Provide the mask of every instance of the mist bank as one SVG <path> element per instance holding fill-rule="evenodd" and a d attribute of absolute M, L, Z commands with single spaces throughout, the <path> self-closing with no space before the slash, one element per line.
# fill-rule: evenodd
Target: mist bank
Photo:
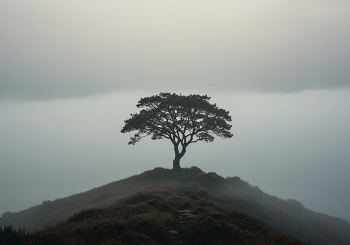
<path fill-rule="evenodd" d="M 349 208 L 350 202 L 346 187 L 350 184 L 346 174 L 350 171 L 348 161 L 350 156 L 346 146 L 350 145 L 348 132 L 350 97 L 350 90 L 321 90 L 290 94 L 230 93 L 218 93 L 203 91 L 175 91 L 173 92 L 208 94 L 217 105 L 229 110 L 233 120 L 233 138 L 229 140 L 216 139 L 212 144 L 198 143 L 190 147 L 182 160 L 182 166 L 197 165 L 205 171 L 213 171 L 224 176 L 240 176 L 268 193 L 286 199 L 297 199 L 310 209 L 350 220 Z M 127 145 L 130 135 L 120 133 L 124 120 L 128 118 L 130 113 L 137 112 L 136 104 L 139 98 L 159 93 L 156 91 L 140 91 L 123 91 L 87 97 L 45 101 L 25 101 L 1 100 L 0 105 L 0 113 L 2 120 L 0 127 L 0 156 L 2 171 L 0 172 L 1 214 L 7 211 L 16 212 L 38 204 L 45 200 L 53 200 L 84 191 L 159 166 L 167 167 L 171 166 L 173 155 L 172 143 L 165 141 L 152 141 L 146 138 L 133 147 Z"/>

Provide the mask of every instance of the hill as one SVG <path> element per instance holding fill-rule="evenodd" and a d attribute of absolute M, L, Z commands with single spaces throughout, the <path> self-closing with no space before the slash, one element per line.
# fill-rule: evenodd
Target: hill
<path fill-rule="evenodd" d="M 69 219 L 68 223 L 61 223 L 52 229 L 58 229 L 60 234 L 66 232 L 63 227 L 70 226 L 87 230 L 91 228 L 90 222 L 95 222 L 99 224 L 117 226 L 122 230 L 127 230 L 133 217 L 132 210 L 139 208 L 145 212 L 136 211 L 137 215 L 144 216 L 145 224 L 134 224 L 145 231 L 142 235 L 153 233 L 146 227 L 154 227 L 150 224 L 146 225 L 145 217 L 162 219 L 157 224 L 157 235 L 163 226 L 164 234 L 168 234 L 173 230 L 179 233 L 180 227 L 170 222 L 186 216 L 184 222 L 187 226 L 186 230 L 197 239 L 216 230 L 211 236 L 218 240 L 222 239 L 223 244 L 227 244 L 224 237 L 228 234 L 236 234 L 236 244 L 295 244 L 302 243 L 279 233 L 279 231 L 292 235 L 302 240 L 321 245 L 330 244 L 350 244 L 350 224 L 343 220 L 309 210 L 296 200 L 282 200 L 276 197 L 264 193 L 258 188 L 250 185 L 238 177 L 223 178 L 214 173 L 206 173 L 195 167 L 189 169 L 173 170 L 159 168 L 82 193 L 54 201 L 49 201 L 21 212 L 8 214 L 0 219 L 0 225 L 11 225 L 25 227 L 30 230 L 42 228 L 48 224 L 52 224 Z M 153 237 L 145 237 L 161 244 L 167 244 Z M 130 217 L 120 215 L 131 212 Z M 76 221 L 83 222 L 78 225 L 72 225 Z M 122 239 L 124 233 L 115 235 Z M 162 239 L 172 239 L 165 235 Z M 209 231 L 204 227 L 213 227 Z M 226 230 L 227 234 L 219 233 Z M 262 243 L 266 240 L 271 243 Z"/>

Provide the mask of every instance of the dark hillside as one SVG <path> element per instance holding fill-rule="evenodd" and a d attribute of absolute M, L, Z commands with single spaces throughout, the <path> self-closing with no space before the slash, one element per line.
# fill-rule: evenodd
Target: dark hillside
<path fill-rule="evenodd" d="M 256 222 L 260 220 L 268 225 L 286 233 L 312 243 L 321 245 L 326 244 L 333 245 L 350 244 L 350 224 L 343 220 L 314 212 L 305 208 L 302 204 L 294 200 L 283 200 L 264 193 L 258 188 L 250 185 L 238 177 L 223 178 L 214 173 L 205 173 L 198 168 L 193 167 L 189 169 L 173 170 L 159 168 L 122 180 L 82 193 L 62 199 L 45 203 L 18 213 L 8 215 L 0 219 L 0 225 L 12 224 L 16 227 L 20 225 L 30 228 L 39 227 L 45 224 L 67 219 L 70 216 L 82 210 L 90 210 L 98 207 L 109 206 L 119 201 L 119 205 L 134 205 L 140 202 L 150 202 L 155 199 L 169 208 L 161 212 L 169 212 L 172 216 L 164 216 L 165 221 L 174 220 L 187 216 L 194 216 L 193 221 L 187 218 L 182 221 L 189 226 L 196 224 L 195 227 L 218 226 L 224 229 L 231 229 L 235 224 L 242 228 L 243 224 L 237 224 L 238 220 L 232 221 L 233 217 L 245 217 L 244 220 L 250 219 L 245 214 L 252 216 Z M 199 214 L 205 214 L 211 216 L 200 220 Z M 149 194 L 141 194 L 151 192 L 155 197 L 150 201 Z M 178 214 L 176 210 L 188 210 Z M 203 236 L 202 231 L 198 231 L 197 235 Z M 242 241 L 248 241 L 246 235 Z M 79 219 L 79 215 L 74 217 Z"/>
<path fill-rule="evenodd" d="M 192 193 L 188 193 L 182 196 L 178 196 L 168 191 L 158 192 L 153 191 L 136 194 L 122 200 L 115 204 L 105 208 L 84 210 L 71 216 L 66 222 L 62 222 L 50 228 L 29 233 L 6 226 L 2 232 L 0 228 L 0 243 L 8 245 L 14 244 L 37 245 L 64 244 L 68 245 L 87 244 L 116 244 L 120 245 L 127 244 L 145 245 L 172 244 L 193 245 L 240 244 L 279 245 L 289 244 L 298 245 L 305 245 L 309 244 L 288 235 L 286 235 L 258 220 L 238 211 L 221 209 L 213 203 L 204 200 L 205 193 L 200 197 L 193 199 Z"/>
<path fill-rule="evenodd" d="M 148 171 L 151 173 L 146 172 L 140 175 L 134 176 L 105 185 L 88 191 L 52 201 L 45 201 L 41 204 L 27 209 L 17 213 L 12 213 L 0 218 L 0 225 L 12 224 L 16 226 L 25 227 L 30 230 L 34 228 L 38 229 L 43 228 L 47 225 L 56 224 L 58 221 L 63 220 L 83 209 L 87 209 L 95 207 L 101 207 L 113 204 L 114 203 L 121 198 L 134 194 L 138 192 L 147 191 L 155 189 L 165 189 L 172 186 L 174 184 L 166 180 L 168 186 L 160 185 L 158 180 L 152 177 L 152 171 Z"/>

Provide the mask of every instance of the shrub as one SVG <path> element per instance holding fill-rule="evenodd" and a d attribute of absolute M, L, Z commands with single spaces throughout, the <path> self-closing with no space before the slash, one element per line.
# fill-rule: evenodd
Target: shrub
<path fill-rule="evenodd" d="M 198 195 L 204 197 L 208 197 L 209 194 L 208 191 L 204 190 L 201 190 L 198 194 L 197 192 Z"/>
<path fill-rule="evenodd" d="M 135 204 L 140 202 L 147 201 L 153 199 L 158 199 L 160 200 L 161 198 L 153 194 L 149 193 L 138 193 L 128 198 L 123 202 L 126 204 Z"/>
<path fill-rule="evenodd" d="M 172 217 L 169 213 L 154 211 L 153 212 L 143 213 L 138 214 L 133 216 L 129 218 L 128 223 L 130 228 L 139 232 L 159 242 L 163 242 L 167 240 L 169 235 L 167 224 Z"/>
<path fill-rule="evenodd" d="M 26 229 L 20 227 L 17 229 L 11 225 L 6 225 L 3 227 L 0 226 L 0 238 L 1 244 L 22 244 L 27 240 L 27 236 Z"/>
<path fill-rule="evenodd" d="M 198 206 L 194 209 L 193 213 L 196 215 L 199 214 L 203 214 L 208 212 L 206 209 L 200 206 Z"/>
<path fill-rule="evenodd" d="M 197 194 L 192 191 L 189 190 L 185 192 L 185 195 L 194 200 L 199 200 L 199 197 L 196 195 Z"/>
<path fill-rule="evenodd" d="M 181 209 L 190 209 L 194 206 L 193 205 L 191 202 L 184 200 L 186 201 L 183 201 L 180 203 L 178 208 Z"/>
<path fill-rule="evenodd" d="M 68 217 L 68 222 L 75 222 L 83 220 L 89 218 L 93 216 L 97 213 L 97 210 L 94 208 L 90 209 L 81 210 L 80 212 L 73 214 L 74 215 L 69 218 Z"/>
<path fill-rule="evenodd" d="M 99 225 L 94 225 L 93 228 L 93 234 L 95 234 L 95 237 L 100 238 L 98 239 L 103 240 L 109 238 L 117 238 L 121 236 L 125 231 L 126 230 L 125 226 L 126 225 L 120 224 L 117 222 L 111 221 L 107 221 L 109 222 L 105 222 Z"/>
<path fill-rule="evenodd" d="M 7 217 L 11 215 L 11 212 L 9 211 L 2 213 L 2 217 Z"/>
<path fill-rule="evenodd" d="M 211 217 L 207 216 L 201 218 L 195 222 L 190 230 L 190 236 L 195 244 L 208 244 L 211 242 L 215 241 L 234 242 L 238 242 L 242 240 L 242 235 L 241 237 L 242 230 L 237 226 L 231 224 L 224 220 L 217 220 Z"/>

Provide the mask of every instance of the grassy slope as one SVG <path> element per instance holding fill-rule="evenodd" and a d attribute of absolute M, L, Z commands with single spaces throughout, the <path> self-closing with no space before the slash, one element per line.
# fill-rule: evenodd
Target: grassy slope
<path fill-rule="evenodd" d="M 103 207 L 114 203 L 119 199 L 135 193 L 149 190 L 166 188 L 166 186 L 160 187 L 157 181 L 138 175 L 140 176 L 134 176 L 121 180 L 81 193 L 64 198 L 52 201 L 44 202 L 40 205 L 32 207 L 17 213 L 12 213 L 4 217 L 0 218 L 0 225 L 11 224 L 18 226 L 25 227 L 30 230 L 34 228 L 38 229 L 43 228 L 47 225 L 54 224 L 61 220 L 67 219 L 70 216 L 84 209 L 88 209 L 94 207 Z M 167 185 L 171 186 L 172 182 L 168 182 Z"/>
<path fill-rule="evenodd" d="M 39 245 L 62 244 L 72 245 L 83 244 L 91 244 L 143 245 L 150 244 L 154 245 L 163 244 L 202 245 L 239 244 L 280 245 L 288 244 L 303 245 L 308 244 L 288 235 L 284 234 L 245 214 L 237 211 L 230 211 L 220 208 L 206 199 L 211 195 L 201 189 L 199 198 L 192 190 L 188 190 L 179 197 L 170 191 L 156 192 L 145 192 L 134 195 L 106 208 L 84 210 L 72 216 L 65 222 L 60 223 L 53 227 L 41 231 L 37 231 L 24 235 L 12 230 L 5 235 L 0 233 L 0 242 L 2 237 L 5 245 L 16 244 Z"/>
<path fill-rule="evenodd" d="M 292 200 L 285 201 L 263 193 L 259 188 L 251 186 L 237 177 L 223 178 L 213 173 L 206 174 L 196 167 L 175 171 L 159 168 L 119 181 L 82 193 L 66 198 L 46 203 L 0 219 L 0 224 L 10 224 L 19 225 L 31 228 L 41 226 L 49 221 L 54 222 L 65 219 L 80 210 L 94 207 L 110 205 L 114 203 L 119 199 L 136 193 L 153 191 L 159 193 L 168 193 L 165 195 L 157 194 L 161 200 L 169 206 L 173 206 L 173 201 L 167 200 L 168 196 L 179 196 L 182 200 L 183 205 L 187 204 L 193 213 L 201 211 L 208 213 L 211 218 L 214 213 L 221 213 L 228 224 L 235 225 L 232 220 L 224 217 L 230 217 L 232 210 L 240 211 L 262 220 L 271 226 L 280 230 L 316 244 L 350 244 L 350 225 L 345 221 L 305 209 L 299 202 Z M 227 224 L 213 220 L 202 221 L 219 226 Z M 109 222 L 104 217 L 100 219 Z M 174 214 L 173 209 L 169 214 Z"/>

